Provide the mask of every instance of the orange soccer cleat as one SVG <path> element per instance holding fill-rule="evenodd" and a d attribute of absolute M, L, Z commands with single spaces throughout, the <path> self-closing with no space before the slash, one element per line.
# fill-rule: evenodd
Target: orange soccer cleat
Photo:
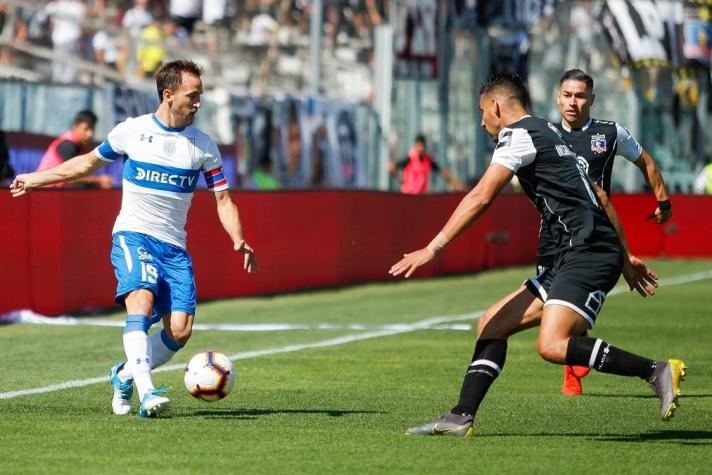
<path fill-rule="evenodd" d="M 581 379 L 590 373 L 590 368 L 583 366 L 574 366 L 564 365 L 564 381 L 561 392 L 564 395 L 577 396 L 582 394 L 582 390 Z"/>

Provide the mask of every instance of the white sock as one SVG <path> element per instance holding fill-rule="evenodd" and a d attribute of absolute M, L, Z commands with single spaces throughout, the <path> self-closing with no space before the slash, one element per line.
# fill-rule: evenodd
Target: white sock
<path fill-rule="evenodd" d="M 151 366 L 152 370 L 168 362 L 183 346 L 183 345 L 171 340 L 164 329 L 150 335 L 149 340 Z M 125 381 L 132 378 L 132 371 L 126 363 L 118 375 L 121 380 Z"/>
<path fill-rule="evenodd" d="M 149 324 L 149 320 L 146 316 L 138 315 L 128 315 L 123 337 L 124 348 L 127 359 L 127 363 L 123 366 L 130 371 L 138 390 L 139 400 L 142 400 L 145 394 L 150 390 L 154 388 L 151 378 L 151 348 L 147 332 Z"/>

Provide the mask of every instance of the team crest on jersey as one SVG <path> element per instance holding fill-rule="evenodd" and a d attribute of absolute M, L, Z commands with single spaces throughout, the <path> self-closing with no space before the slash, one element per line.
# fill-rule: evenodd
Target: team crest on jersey
<path fill-rule="evenodd" d="M 596 153 L 603 153 L 607 151 L 606 138 L 604 134 L 595 134 L 591 136 L 591 150 Z"/>
<path fill-rule="evenodd" d="M 163 149 L 165 154 L 169 156 L 176 152 L 176 142 L 173 140 L 165 140 L 163 144 Z"/>

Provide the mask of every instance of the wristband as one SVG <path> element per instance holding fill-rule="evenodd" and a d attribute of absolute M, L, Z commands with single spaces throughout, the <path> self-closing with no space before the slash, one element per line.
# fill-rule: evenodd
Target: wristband
<path fill-rule="evenodd" d="M 662 211 L 666 211 L 671 210 L 671 203 L 669 199 L 662 201 L 658 201 L 658 208 Z"/>
<path fill-rule="evenodd" d="M 440 232 L 426 247 L 435 253 L 436 253 L 447 245 L 449 241 L 448 237 L 444 233 Z"/>

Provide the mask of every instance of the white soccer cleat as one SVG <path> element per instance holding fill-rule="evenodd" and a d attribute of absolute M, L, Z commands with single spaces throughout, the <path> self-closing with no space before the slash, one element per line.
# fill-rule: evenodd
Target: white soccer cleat
<path fill-rule="evenodd" d="M 125 415 L 129 413 L 132 407 L 131 400 L 133 392 L 133 380 L 121 381 L 118 375 L 124 365 L 123 363 L 119 363 L 110 368 L 109 377 L 113 388 L 112 407 L 113 413 L 117 415 Z"/>
<path fill-rule="evenodd" d="M 168 410 L 170 401 L 164 395 L 168 389 L 164 387 L 160 387 L 149 390 L 144 396 L 140 405 L 139 417 L 142 418 L 153 417 L 157 417 L 163 414 Z"/>

